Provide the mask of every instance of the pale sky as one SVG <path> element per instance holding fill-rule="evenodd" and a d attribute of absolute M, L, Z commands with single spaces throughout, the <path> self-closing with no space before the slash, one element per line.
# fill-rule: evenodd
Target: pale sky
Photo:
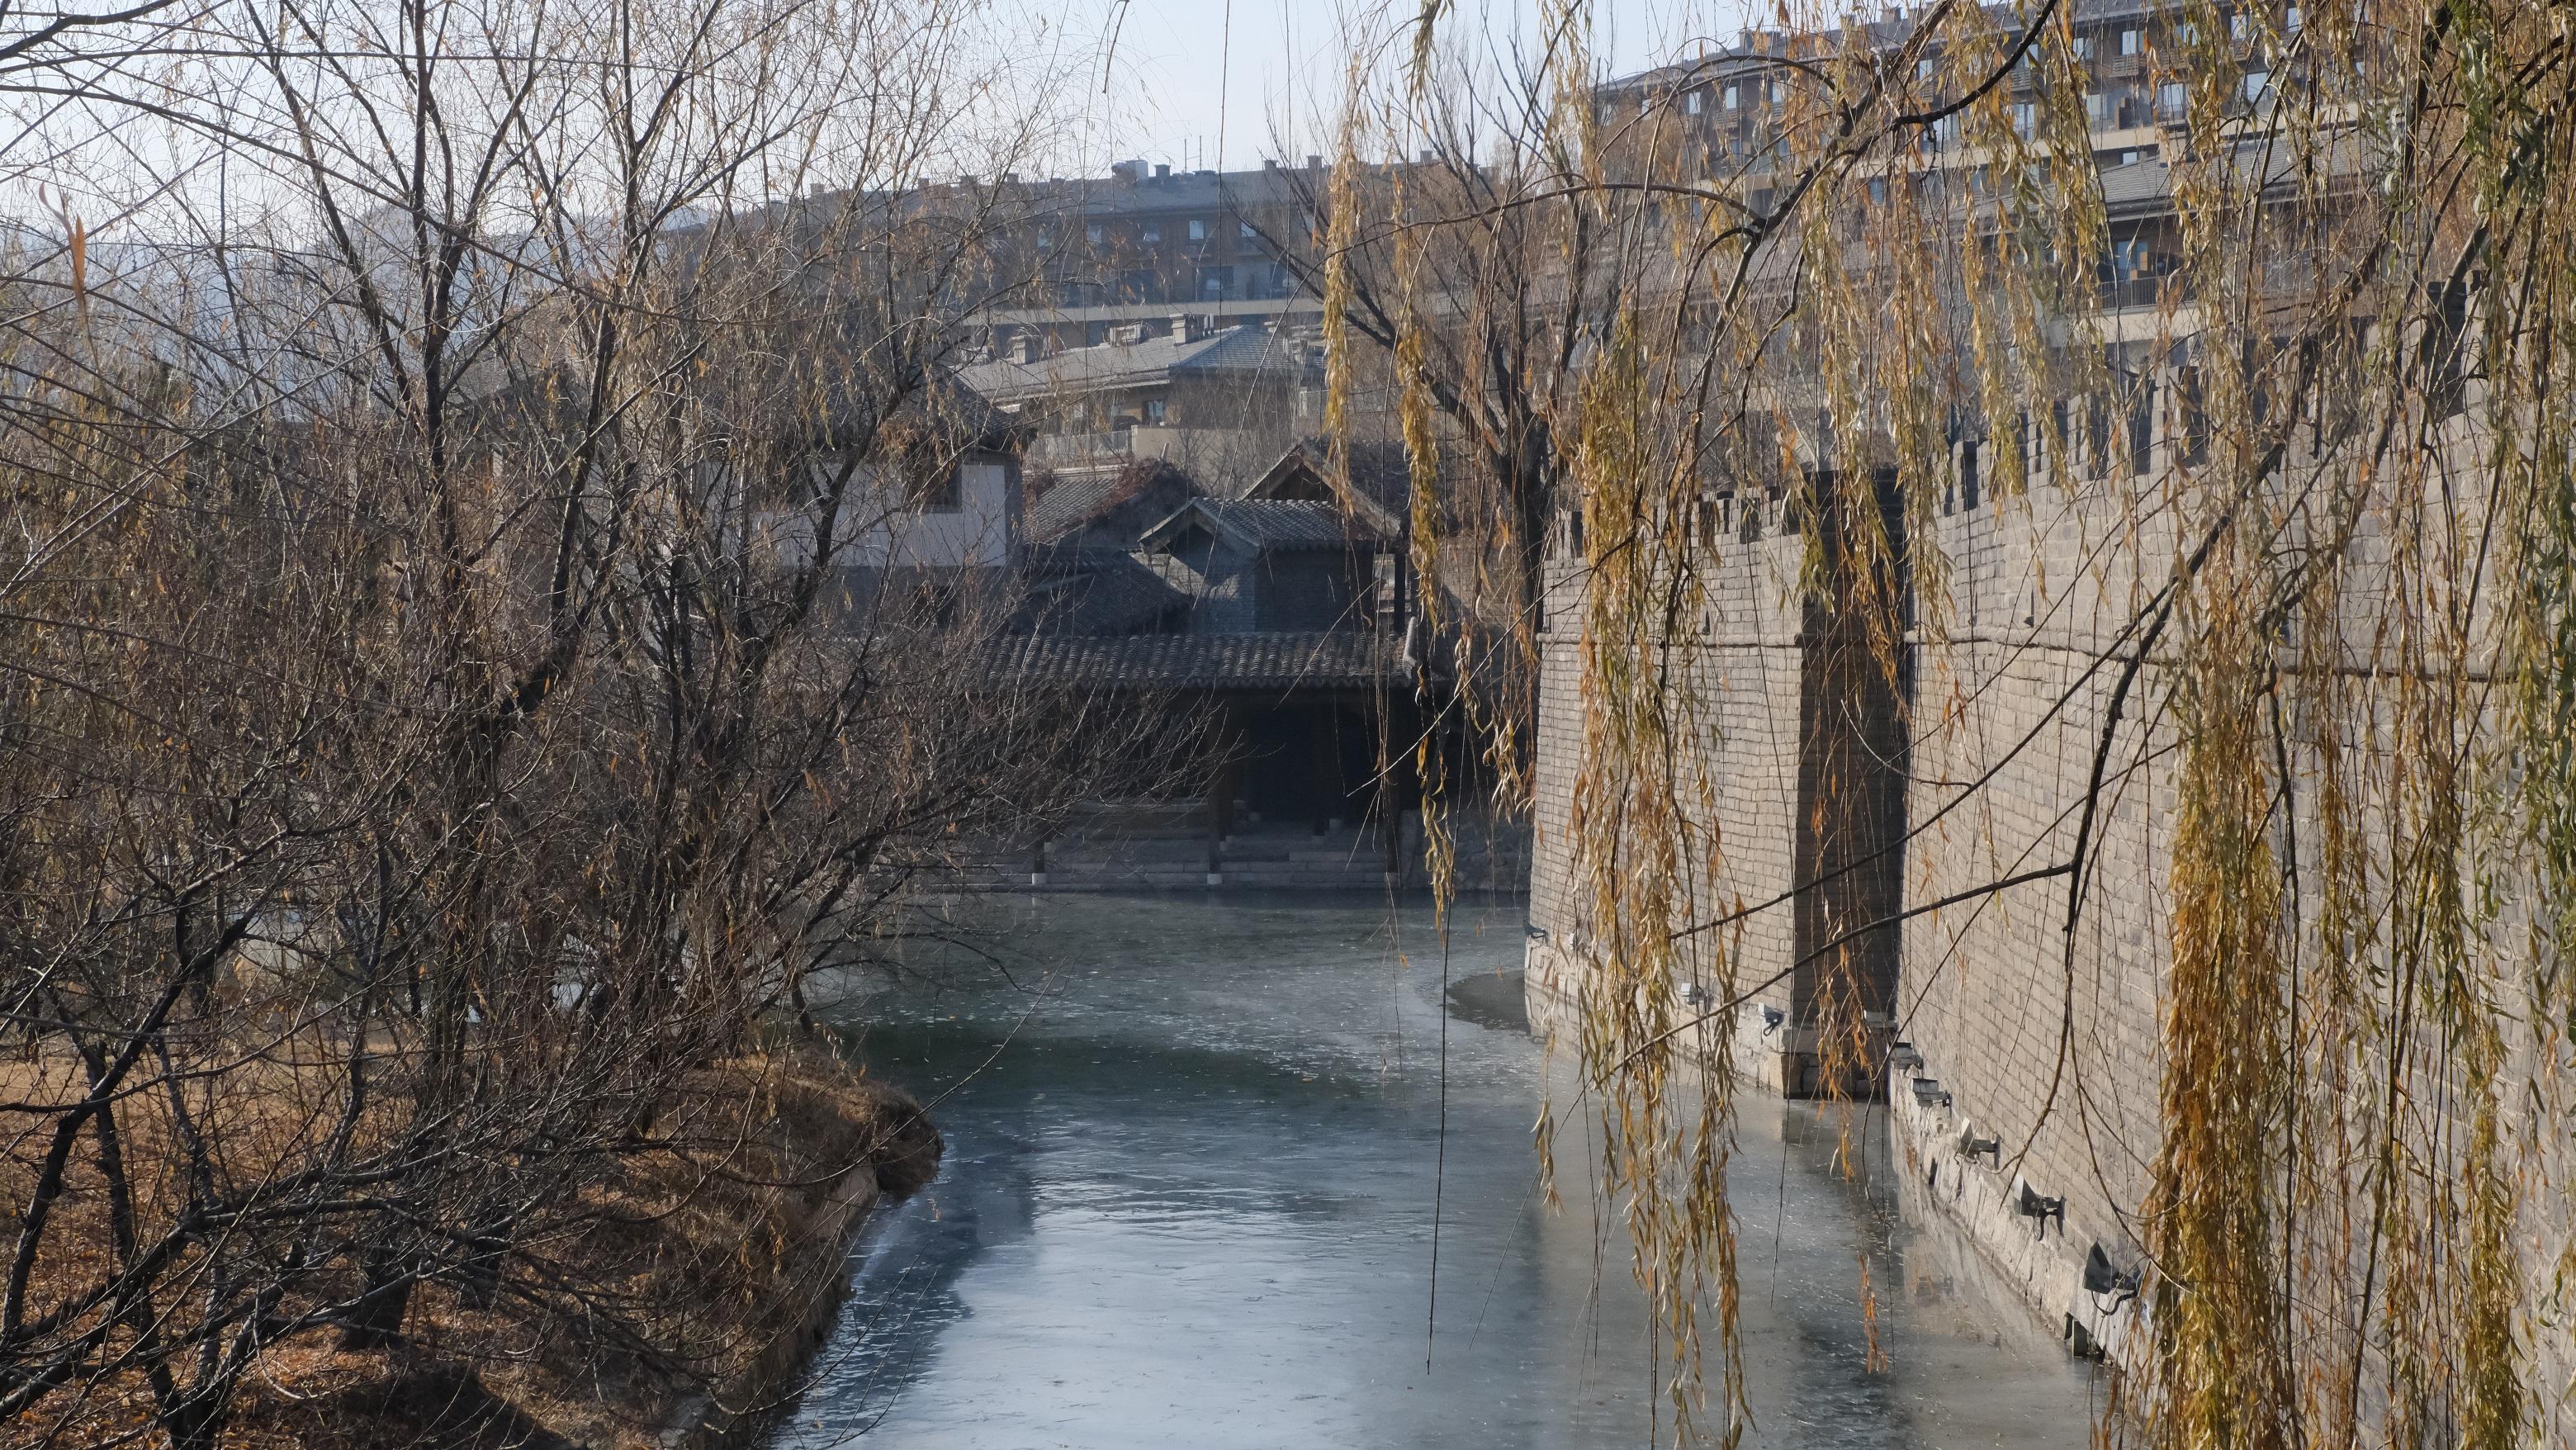
<path fill-rule="evenodd" d="M 1115 42 L 1109 62 L 1091 66 L 1081 151 L 1096 170 L 1114 158 L 1131 157 L 1183 167 L 1257 167 L 1283 129 L 1290 138 L 1289 157 L 1330 150 L 1325 126 L 1343 86 L 1343 17 L 1418 13 L 1416 0 L 1230 0 L 1028 0 L 1031 11 L 1048 17 L 1072 52 Z M 1704 40 L 1734 36 L 1747 0 L 1594 0 L 1595 50 L 1612 71 L 1626 73 L 1671 60 Z M 1451 0 L 1443 34 L 1499 51 L 1534 38 L 1542 6 L 1535 0 Z"/>

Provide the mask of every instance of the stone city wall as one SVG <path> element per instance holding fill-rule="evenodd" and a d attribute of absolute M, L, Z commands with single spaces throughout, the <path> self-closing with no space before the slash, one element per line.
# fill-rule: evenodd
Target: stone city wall
<path fill-rule="evenodd" d="M 1841 900 L 1811 889 L 1744 920 L 1730 942 L 1738 983 L 1786 974 L 1725 1023 L 1752 1078 L 1796 1093 L 1820 1087 L 1801 1034 L 1801 958 L 1818 949 L 1818 929 L 1901 918 L 1882 933 L 1895 1063 L 1878 1082 L 1925 1203 L 1954 1216 L 2074 1349 L 2119 1354 L 2135 1332 L 2136 1306 L 2085 1286 L 2086 1260 L 2097 1248 L 2115 1269 L 2140 1264 L 2137 1219 L 2159 1140 L 2162 990 L 2168 963 L 2168 884 L 2177 772 L 2168 638 L 2138 665 L 2111 731 L 2113 700 L 2136 645 L 2129 627 L 2171 574 L 2178 547 L 2171 519 L 2112 504 L 2142 490 L 2043 478 L 2012 500 L 1953 496 L 1935 523 L 1950 579 L 1923 595 L 1907 648 L 1904 719 L 1880 782 L 1901 798 L 1893 901 L 1879 899 L 1809 841 L 1815 820 L 1851 810 L 1819 787 L 1814 731 L 1872 732 L 1883 726 L 1817 709 L 1818 680 L 1855 703 L 1794 589 L 1802 538 L 1781 533 L 1778 505 L 1755 504 L 1759 538 L 1737 513 L 1694 561 L 1711 583 L 1711 605 L 1671 647 L 1675 676 L 1700 696 L 1697 760 L 1714 780 L 1715 817 L 1691 813 L 1721 844 L 1720 893 L 1750 906 L 1791 892 L 1792 883 L 1839 873 Z M 1565 1023 L 1596 941 L 1569 831 L 1582 738 L 1580 550 L 1559 547 L 1543 656 L 1528 962 L 1534 1021 Z M 2526 1298 L 2545 1318 L 2528 1326 L 2529 1382 L 2547 1403 L 2541 1444 L 2576 1445 L 2564 1396 L 2576 1359 L 2553 1281 L 2570 1235 L 2571 1103 L 2524 1101 L 2514 1126 L 2544 1143 L 2544 1157 L 2521 1201 Z M 2070 860 L 2087 796 L 2098 798 L 2086 886 L 2070 932 L 2069 878 L 2051 874 L 1994 892 L 1983 887 Z M 2312 802 L 2292 800 L 2293 849 L 2313 868 Z M 2063 1202 L 2063 1220 L 2023 1214 L 2024 1191 Z M 2366 529 L 2351 555 L 2365 565 L 2386 552 Z M 1682 970 L 1711 971 L 1705 950 Z"/>

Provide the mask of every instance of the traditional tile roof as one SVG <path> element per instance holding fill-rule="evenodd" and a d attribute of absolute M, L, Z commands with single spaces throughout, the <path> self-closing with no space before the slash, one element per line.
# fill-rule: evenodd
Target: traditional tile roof
<path fill-rule="evenodd" d="M 1119 469 L 1096 469 L 1060 474 L 1043 491 L 1028 498 L 1023 519 L 1023 537 L 1033 542 L 1045 543 L 1082 526 L 1115 501 L 1126 486 Z"/>
<path fill-rule="evenodd" d="M 1379 533 L 1391 536 L 1405 531 L 1409 517 L 1410 467 L 1402 442 L 1354 440 L 1348 444 L 1348 464 L 1352 495 L 1349 501 Z M 1330 441 L 1319 434 L 1300 439 L 1243 492 L 1246 499 L 1331 499 L 1329 481 Z"/>
<path fill-rule="evenodd" d="M 1044 631 L 1072 635 L 1121 635 L 1156 624 L 1189 604 L 1189 598 L 1133 555 L 1120 549 L 1034 549 L 1027 565 L 1028 592 L 1015 611 L 1012 627 L 1017 631 Z"/>
<path fill-rule="evenodd" d="M 1089 530 L 1085 543 L 1100 546 L 1132 547 L 1137 536 L 1203 490 L 1185 471 L 1163 460 L 1143 459 L 1113 467 L 1075 468 L 1051 475 L 1045 487 L 1029 497 L 1021 531 L 1026 539 L 1044 544 Z"/>
<path fill-rule="evenodd" d="M 998 674 L 1016 684 L 1074 686 L 1101 689 L 1215 689 L 1363 688 L 1401 675 L 1393 642 L 1365 631 L 1158 635 L 1109 637 L 1045 634 L 999 640 Z"/>
<path fill-rule="evenodd" d="M 1380 534 L 1366 521 L 1329 502 L 1286 499 L 1215 500 L 1202 498 L 1193 500 L 1146 532 L 1141 541 L 1147 548 L 1162 548 L 1193 523 L 1251 552 L 1337 550 L 1380 542 Z"/>

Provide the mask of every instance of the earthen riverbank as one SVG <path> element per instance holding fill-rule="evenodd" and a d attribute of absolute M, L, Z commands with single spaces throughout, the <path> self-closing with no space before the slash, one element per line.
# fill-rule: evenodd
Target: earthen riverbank
<path fill-rule="evenodd" d="M 701 1107 L 651 1130 L 689 1146 L 603 1187 L 585 1238 L 551 1252 L 593 1268 L 606 1263 L 625 1330 L 607 1334 L 506 1290 L 480 1308 L 434 1284 L 419 1291 L 398 1343 L 380 1351 L 345 1351 L 324 1335 L 271 1350 L 272 1365 L 233 1409 L 222 1444 L 247 1450 L 338 1444 L 626 1450 L 707 1450 L 750 1442 L 798 1388 L 798 1376 L 828 1332 L 848 1286 L 843 1266 L 853 1239 L 882 1201 L 918 1190 L 936 1171 L 944 1145 L 917 1104 L 817 1045 L 800 1044 L 711 1067 L 684 1097 Z"/>

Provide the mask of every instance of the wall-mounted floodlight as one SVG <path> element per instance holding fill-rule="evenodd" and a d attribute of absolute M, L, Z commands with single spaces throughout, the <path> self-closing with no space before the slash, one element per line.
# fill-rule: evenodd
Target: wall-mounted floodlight
<path fill-rule="evenodd" d="M 1782 1009 L 1767 1005 L 1760 1008 L 1764 1026 L 1764 1035 L 1769 1035 L 1784 1023 L 1786 1015 Z"/>
<path fill-rule="evenodd" d="M 1682 1003 L 1694 1007 L 1710 1000 L 1710 995 L 1706 989 L 1696 982 L 1685 982 L 1680 989 L 1679 996 Z"/>
<path fill-rule="evenodd" d="M 1919 1106 L 1948 1108 L 1952 1102 L 1951 1095 L 1943 1089 L 1938 1079 L 1924 1078 L 1911 1079 L 1911 1088 Z"/>
<path fill-rule="evenodd" d="M 2138 1295 L 2143 1281 L 2143 1269 L 2134 1267 L 2124 1270 L 2114 1265 L 2100 1243 L 2096 1242 L 2089 1250 L 2082 1279 L 2085 1289 L 2092 1294 L 2113 1294 L 2117 1296 L 2104 1312 L 2108 1313 Z"/>
<path fill-rule="evenodd" d="M 2038 1219 L 2038 1235 L 2044 1239 L 2049 1219 L 2054 1218 L 2062 1236 L 2064 1232 L 2064 1198 L 2040 1195 L 2026 1180 L 2021 1186 L 2014 1210 L 2018 1215 Z"/>
<path fill-rule="evenodd" d="M 2001 1145 L 1999 1137 L 1978 1137 L 1973 1129 L 1963 1130 L 1958 1146 L 1962 1156 L 1972 1161 L 1982 1156 L 1992 1155 L 2000 1168 L 2000 1151 Z"/>
<path fill-rule="evenodd" d="M 1910 1041 L 1897 1041 L 1892 1044 L 1890 1051 L 1890 1062 L 1898 1068 L 1907 1070 L 1918 1069 L 1924 1065 L 1925 1060 L 1919 1050 Z"/>

